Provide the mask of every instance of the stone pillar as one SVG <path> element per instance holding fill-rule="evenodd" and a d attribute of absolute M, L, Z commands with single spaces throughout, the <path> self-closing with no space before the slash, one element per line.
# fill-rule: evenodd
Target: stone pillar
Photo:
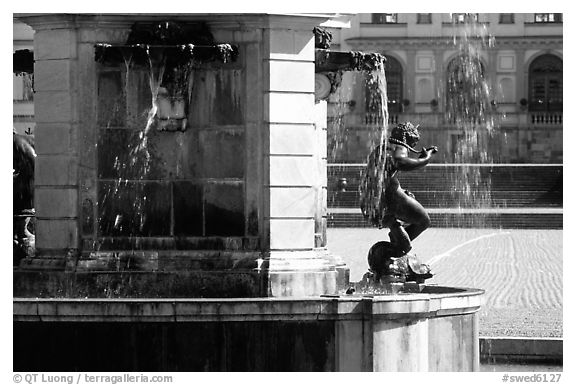
<path fill-rule="evenodd" d="M 249 228 L 258 232 L 262 262 L 258 264 L 267 288 L 266 296 L 298 296 L 334 293 L 336 289 L 336 263 L 328 253 L 326 247 L 326 218 L 327 196 L 326 113 L 324 104 L 315 104 L 315 53 L 313 28 L 327 19 L 321 16 L 256 15 L 236 16 L 231 20 L 221 15 L 210 22 L 211 29 L 217 41 L 232 41 L 242 46 L 246 69 L 246 202 Z"/>
<path fill-rule="evenodd" d="M 79 101 L 76 96 L 77 72 L 77 36 L 72 17 L 55 17 L 45 16 L 33 18 L 35 22 L 28 22 L 35 30 L 34 48 L 35 62 L 35 113 L 36 125 L 35 136 L 37 158 L 35 172 L 36 244 L 37 251 L 35 259 L 23 261 L 23 267 L 54 269 L 64 268 L 66 254 L 79 249 L 78 216 L 78 187 L 79 153 L 77 145 L 79 126 L 78 122 L 79 116 L 77 108 Z"/>
<path fill-rule="evenodd" d="M 332 293 L 336 290 L 336 273 L 333 265 L 325 258 L 324 239 L 326 222 L 324 216 L 326 205 L 326 136 L 325 125 L 315 124 L 314 78 L 315 74 L 314 57 L 315 53 L 313 29 L 321 21 L 316 18 L 279 16 L 270 16 L 269 28 L 264 31 L 264 47 L 263 65 L 270 80 L 263 82 L 264 106 L 263 127 L 264 147 L 262 152 L 265 172 L 263 176 L 264 208 L 263 238 L 268 265 L 269 287 L 271 296 L 293 296 Z"/>
<path fill-rule="evenodd" d="M 36 242 L 36 258 L 23 261 L 22 267 L 34 269 L 63 270 L 68 260 L 74 260 L 82 250 L 82 233 L 90 232 L 95 233 L 95 229 L 83 229 L 82 223 L 86 216 L 93 218 L 94 212 L 85 212 L 86 200 L 91 201 L 90 209 L 95 211 L 96 193 L 96 160 L 97 122 L 96 105 L 97 93 L 96 64 L 94 58 L 94 46 L 95 42 L 123 43 L 127 37 L 131 23 L 120 17 L 110 17 L 104 28 L 94 16 L 81 16 L 69 14 L 31 14 L 19 18 L 34 29 L 35 119 L 36 123 L 35 140 L 37 154 L 35 172 Z"/>

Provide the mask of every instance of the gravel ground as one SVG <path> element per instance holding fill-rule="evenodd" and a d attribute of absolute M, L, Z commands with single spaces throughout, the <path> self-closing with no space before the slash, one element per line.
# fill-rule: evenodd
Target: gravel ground
<path fill-rule="evenodd" d="M 424 262 L 430 264 L 435 275 L 428 283 L 450 286 L 482 288 L 486 291 L 485 304 L 480 311 L 480 336 L 550 337 L 563 337 L 562 293 L 563 272 L 562 247 L 562 230 L 468 229 L 436 229 L 432 228 L 423 233 L 414 243 L 412 251 Z M 371 245 L 380 240 L 388 240 L 387 230 L 348 228 L 329 228 L 328 233 L 328 247 L 331 252 L 341 257 L 351 270 L 351 281 L 359 281 L 367 270 L 366 255 Z"/>

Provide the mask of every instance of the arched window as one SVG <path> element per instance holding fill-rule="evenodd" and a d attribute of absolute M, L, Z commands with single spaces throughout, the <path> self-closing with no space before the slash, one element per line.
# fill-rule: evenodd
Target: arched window
<path fill-rule="evenodd" d="M 401 112 L 402 107 L 403 85 L 403 73 L 401 64 L 398 60 L 390 56 L 386 56 L 385 70 L 387 85 L 388 107 L 388 112 Z"/>
<path fill-rule="evenodd" d="M 563 69 L 563 64 L 561 59 L 556 56 L 550 54 L 546 54 L 535 59 L 531 64 L 529 68 L 529 109 L 532 111 L 562 111 L 563 97 L 562 99 Z"/>
<path fill-rule="evenodd" d="M 452 60 L 448 65 L 447 74 L 446 112 L 450 120 L 456 119 L 471 120 L 477 121 L 483 119 L 489 107 L 490 100 L 487 94 L 488 91 L 484 77 L 484 67 L 480 60 L 473 56 L 461 55 Z"/>

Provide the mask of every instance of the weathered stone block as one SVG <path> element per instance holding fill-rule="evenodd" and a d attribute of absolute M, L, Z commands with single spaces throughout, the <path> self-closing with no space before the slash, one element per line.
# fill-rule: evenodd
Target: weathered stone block
<path fill-rule="evenodd" d="M 270 292 L 273 297 L 299 297 L 314 296 L 326 294 L 333 294 L 336 290 L 336 271 L 322 272 L 299 271 L 287 272 L 271 272 L 269 280 Z"/>
<path fill-rule="evenodd" d="M 367 359 L 372 349 L 372 342 L 370 338 L 365 338 L 365 334 L 371 334 L 371 323 L 361 320 L 344 321 L 336 322 L 335 328 L 336 332 L 336 348 L 338 353 L 336 357 L 336 371 L 345 372 L 351 372 L 372 371 L 372 362 Z"/>
<path fill-rule="evenodd" d="M 268 108 L 269 118 L 269 122 L 274 123 L 289 123 L 310 124 L 314 123 L 314 94 L 292 93 L 277 93 L 271 92 L 265 100 L 265 108 Z"/>
<path fill-rule="evenodd" d="M 233 42 L 239 43 L 240 42 L 260 42 L 262 39 L 262 33 L 261 29 L 248 29 L 239 31 L 237 30 L 233 31 Z M 224 41 L 223 39 L 218 41 Z"/>
<path fill-rule="evenodd" d="M 36 32 L 34 38 L 34 52 L 36 60 L 46 60 L 72 58 L 75 57 L 76 51 L 76 30 L 74 29 L 67 30 L 63 29 L 56 29 L 52 30 L 44 30 Z"/>
<path fill-rule="evenodd" d="M 269 84 L 265 78 L 262 70 L 263 66 L 262 61 L 262 53 L 259 44 L 247 44 L 245 47 L 245 66 L 251 70 L 245 71 L 246 83 L 251 86 L 245 87 L 246 97 L 246 104 L 245 118 L 247 123 L 260 123 L 263 115 L 262 103 L 262 93 L 264 88 L 264 84 Z"/>
<path fill-rule="evenodd" d="M 64 218 L 74 217 L 78 216 L 78 190 L 76 189 L 37 188 L 35 192 L 35 204 L 37 217 Z"/>
<path fill-rule="evenodd" d="M 428 350 L 422 348 L 428 346 L 428 320 L 409 320 L 403 319 L 401 320 L 383 320 L 373 323 L 373 371 L 389 371 L 393 372 L 404 371 L 428 371 Z M 405 357 L 410 357 L 409 361 Z"/>
<path fill-rule="evenodd" d="M 314 37 L 311 29 L 308 31 L 300 31 L 289 29 L 272 29 L 269 31 L 270 41 L 270 59 L 282 59 L 303 60 L 314 61 Z"/>
<path fill-rule="evenodd" d="M 238 184 L 213 184 L 205 187 L 204 194 L 205 235 L 210 236 L 239 236 L 244 235 L 245 231 L 244 204 L 244 190 L 242 185 Z"/>
<path fill-rule="evenodd" d="M 270 158 L 270 186 L 311 186 L 315 184 L 318 176 L 319 176 L 319 165 L 315 163 L 315 158 L 306 156 L 306 157 L 274 156 Z"/>
<path fill-rule="evenodd" d="M 429 371 L 474 371 L 478 370 L 478 361 L 471 359 L 478 355 L 480 351 L 479 347 L 477 318 L 475 314 L 444 317 L 432 318 L 428 320 L 429 328 Z M 524 351 L 522 348 L 516 351 Z M 440 300 L 443 301 L 448 298 L 444 298 Z"/>
<path fill-rule="evenodd" d="M 36 124 L 35 135 L 35 150 L 38 155 L 69 154 L 75 151 L 74 145 L 76 140 L 76 133 L 71 125 L 67 123 L 59 123 L 57 124 L 47 123 Z"/>
<path fill-rule="evenodd" d="M 109 44 L 125 44 L 130 32 L 131 22 L 125 22 L 123 26 L 120 21 L 117 20 L 114 27 L 108 28 L 86 29 L 79 29 L 77 38 L 79 42 L 88 43 L 92 45 L 96 43 L 105 42 Z"/>
<path fill-rule="evenodd" d="M 42 61 L 36 61 L 34 69 L 34 88 L 36 92 L 49 91 L 68 91 L 71 85 L 71 68 L 72 62 L 68 60 L 44 60 Z"/>
<path fill-rule="evenodd" d="M 314 93 L 314 79 L 315 71 L 313 62 L 283 61 L 270 61 L 269 67 L 270 77 L 270 91 L 277 91 L 308 92 Z"/>
<path fill-rule="evenodd" d="M 46 249 L 59 249 L 78 248 L 78 225 L 76 220 L 70 219 L 37 219 L 36 226 L 36 246 L 37 250 Z"/>
<path fill-rule="evenodd" d="M 72 95 L 67 91 L 39 91 L 35 93 L 35 114 L 36 122 L 41 123 L 68 123 L 74 120 L 75 116 L 72 106 Z"/>
<path fill-rule="evenodd" d="M 222 42 L 230 43 L 235 42 L 234 38 L 235 34 L 235 31 L 231 29 L 223 29 L 217 28 L 219 29 L 213 29 L 212 32 L 215 41 Z"/>
<path fill-rule="evenodd" d="M 314 219 L 270 219 L 270 249 L 310 249 L 314 247 Z"/>
<path fill-rule="evenodd" d="M 308 125 L 270 124 L 270 154 L 314 154 L 315 150 L 317 146 L 314 126 Z"/>
<path fill-rule="evenodd" d="M 315 212 L 315 204 L 316 194 L 313 188 L 270 188 L 270 216 L 275 218 L 280 217 L 313 217 Z"/>
<path fill-rule="evenodd" d="M 202 177 L 209 178 L 242 178 L 245 172 L 244 161 L 245 135 L 243 131 L 239 130 L 233 132 L 227 131 L 210 131 L 201 132 L 199 136 L 199 148 Z"/>
<path fill-rule="evenodd" d="M 35 176 L 35 182 L 37 186 L 53 186 L 74 185 L 78 185 L 78 166 L 73 156 L 61 155 L 38 155 L 36 159 Z"/>
<path fill-rule="evenodd" d="M 219 125 L 242 125 L 245 120 L 244 114 L 245 92 L 244 74 L 242 70 L 237 68 L 224 67 L 220 69 L 215 69 L 197 70 L 193 72 L 193 86 L 190 97 L 191 98 L 190 109 L 188 113 L 188 124 L 193 127 L 199 126 L 201 127 Z"/>
<path fill-rule="evenodd" d="M 322 129 L 327 130 L 328 105 L 326 100 L 321 100 L 316 102 L 315 101 L 314 110 L 314 122 L 317 129 Z M 341 112 L 335 111 L 334 114 L 338 114 Z"/>

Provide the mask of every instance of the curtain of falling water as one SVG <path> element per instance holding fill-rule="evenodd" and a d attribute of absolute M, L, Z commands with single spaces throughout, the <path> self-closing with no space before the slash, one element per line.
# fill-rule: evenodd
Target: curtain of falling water
<path fill-rule="evenodd" d="M 151 151 L 148 140 L 150 130 L 153 125 L 158 107 L 157 99 L 159 90 L 164 76 L 166 57 L 162 51 L 151 54 L 150 50 L 147 50 L 149 77 L 149 83 L 151 94 L 151 107 L 147 114 L 146 125 L 135 130 L 130 136 L 126 145 L 126 154 L 115 154 L 114 168 L 117 172 L 118 178 L 105 193 L 101 206 L 101 217 L 113 218 L 112 228 L 104 229 L 106 235 L 126 235 L 130 236 L 145 235 L 146 217 L 148 206 L 152 202 L 148 202 L 146 183 L 151 169 Z M 132 58 L 123 52 L 125 64 L 125 78 L 123 96 L 130 95 Z M 129 209 L 121 206 L 126 204 L 133 206 Z"/>
<path fill-rule="evenodd" d="M 485 77 L 486 71 L 482 66 L 481 53 L 489 48 L 493 47 L 494 41 L 488 34 L 486 27 L 477 23 L 472 16 L 466 18 L 466 22 L 462 24 L 454 24 L 454 44 L 458 50 L 458 56 L 449 64 L 446 105 L 446 119 L 449 124 L 453 124 L 459 132 L 458 139 L 455 143 L 454 154 L 454 162 L 461 165 L 461 172 L 451 173 L 453 190 L 454 195 L 450 199 L 455 199 L 460 210 L 471 208 L 476 209 L 491 207 L 491 184 L 489 167 L 478 167 L 478 164 L 491 164 L 493 160 L 488 147 L 489 141 L 494 132 L 496 124 L 496 116 L 495 109 L 492 103 L 494 99 L 488 82 Z M 475 227 L 484 227 L 485 221 L 485 215 L 477 214 L 469 217 L 467 223 Z M 462 223 L 450 224 L 460 228 Z M 449 142 L 446 147 L 450 148 Z"/>
<path fill-rule="evenodd" d="M 328 123 L 329 137 L 330 141 L 328 145 L 328 163 L 339 163 L 340 159 L 346 158 L 345 154 L 342 154 L 343 146 L 346 136 L 346 126 L 344 117 L 348 110 L 348 99 L 355 82 L 355 77 L 353 77 L 354 80 L 349 84 L 346 82 L 341 83 L 335 92 L 334 97 L 335 101 L 328 104 L 331 108 L 329 115 L 331 117 Z M 342 73 L 335 75 L 340 78 L 344 76 Z"/>
<path fill-rule="evenodd" d="M 344 142 L 346 138 L 346 128 L 345 115 L 348 111 L 348 100 L 355 82 L 356 77 L 354 75 L 350 84 L 342 79 L 346 75 L 341 72 L 335 74 L 338 80 L 343 80 L 334 93 L 334 96 L 330 96 L 327 127 L 328 132 L 327 155 L 328 164 L 332 164 L 339 163 L 343 158 L 346 159 L 346 154 L 343 153 Z M 337 186 L 332 194 L 328 194 L 328 206 L 333 206 L 337 200 L 340 192 Z M 332 167 L 328 169 L 328 173 L 335 173 L 332 175 L 340 175 L 340 167 L 336 168 Z"/>
<path fill-rule="evenodd" d="M 374 115 L 372 121 L 377 122 L 370 133 L 370 154 L 378 147 L 381 149 L 375 153 L 376 159 L 368 159 L 367 166 L 361 178 L 362 180 L 360 189 L 363 211 L 369 216 L 373 223 L 380 220 L 384 209 L 381 205 L 381 197 L 384 191 L 385 185 L 385 163 L 387 150 L 388 124 L 388 102 L 385 73 L 383 63 L 374 70 L 366 73 L 366 89 L 368 90 L 366 104 L 366 110 L 370 113 Z"/>
<path fill-rule="evenodd" d="M 381 153 L 385 158 L 386 148 L 386 140 L 388 133 L 388 120 L 389 116 L 388 111 L 388 106 L 387 87 L 385 73 L 383 64 L 376 69 L 368 73 L 366 77 L 366 81 L 369 86 L 367 87 L 371 90 L 370 97 L 370 103 L 374 103 L 379 115 L 377 119 L 378 125 L 372 133 L 370 138 L 371 142 L 371 149 L 377 146 L 381 146 L 383 150 Z"/>
<path fill-rule="evenodd" d="M 376 167 L 368 172 L 375 183 L 369 187 L 371 191 L 367 192 L 370 196 L 371 206 L 378 205 L 384 184 L 384 160 L 386 153 L 386 141 L 388 129 L 388 114 L 387 103 L 388 103 L 384 63 L 379 63 L 373 71 L 364 71 L 362 75 L 367 97 L 365 102 L 367 113 L 373 114 L 371 121 L 377 123 L 372 128 L 368 136 L 370 153 L 379 146 L 384 150 L 380 152 Z M 350 85 L 345 87 L 340 86 L 335 93 L 336 103 L 331 103 L 334 107 L 331 114 L 332 118 L 328 126 L 330 141 L 328 145 L 328 163 L 335 163 L 346 155 L 341 153 L 346 139 L 346 124 L 344 117 L 348 110 L 347 97 L 354 86 L 354 82 L 343 82 Z M 330 198 L 336 201 L 336 193 Z"/>

